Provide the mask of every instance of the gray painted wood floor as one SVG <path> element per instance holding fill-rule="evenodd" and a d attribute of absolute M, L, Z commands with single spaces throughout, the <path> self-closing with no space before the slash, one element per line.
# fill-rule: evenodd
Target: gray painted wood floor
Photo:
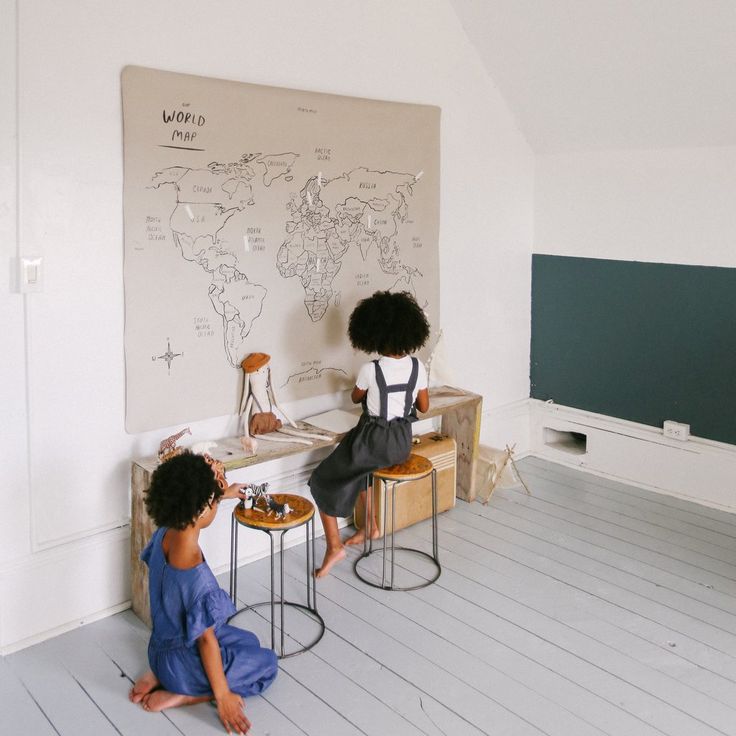
<path fill-rule="evenodd" d="M 282 662 L 278 680 L 263 696 L 247 699 L 253 734 L 335 736 L 355 734 L 457 736 L 546 734 L 550 736 L 700 736 L 736 733 L 736 517 L 530 458 L 519 464 L 532 495 L 516 490 L 497 490 L 488 506 L 460 503 L 440 519 L 441 579 L 430 588 L 408 593 L 381 591 L 359 582 L 346 562 L 319 584 L 319 607 L 329 629 L 314 650 Z M 203 734 L 223 733 L 213 707 L 207 704 L 150 715 L 126 700 L 131 681 L 146 669 L 147 630 L 129 610 L 0 659 L 0 732 L 3 736 L 59 734 L 73 736 Z M 260 561 L 241 569 L 239 595 L 250 602 L 265 598 L 269 563 Z M 299 595 L 304 577 L 302 546 L 287 553 L 287 581 Z M 425 545 L 430 528 L 425 522 L 401 533 L 401 544 Z M 296 640 L 308 638 L 313 630 L 295 613 L 286 627 Z M 268 642 L 266 621 L 249 613 L 248 626 Z M 407 557 L 401 574 L 412 575 L 421 563 Z"/>

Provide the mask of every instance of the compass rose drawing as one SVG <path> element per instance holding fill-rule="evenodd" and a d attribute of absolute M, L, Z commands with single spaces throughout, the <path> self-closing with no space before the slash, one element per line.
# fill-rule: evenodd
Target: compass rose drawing
<path fill-rule="evenodd" d="M 158 356 L 152 356 L 152 361 L 161 360 L 165 361 L 167 365 L 169 376 L 170 374 L 171 365 L 175 357 L 183 356 L 183 352 L 178 353 L 174 353 L 171 348 L 170 340 L 167 336 L 167 348 L 166 352 Z"/>

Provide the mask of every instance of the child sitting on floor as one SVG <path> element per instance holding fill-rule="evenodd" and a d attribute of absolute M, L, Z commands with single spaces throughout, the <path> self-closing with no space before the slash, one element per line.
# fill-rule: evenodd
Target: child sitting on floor
<path fill-rule="evenodd" d="M 363 412 L 358 423 L 341 441 L 333 453 L 323 460 L 310 477 L 309 484 L 323 523 L 327 546 L 322 566 L 316 572 L 317 578 L 327 575 L 332 566 L 344 558 L 346 554 L 338 532 L 337 518 L 351 515 L 359 494 L 365 500 L 366 476 L 376 469 L 404 462 L 410 454 L 412 437 L 411 422 L 416 419 L 415 407 L 422 413 L 429 409 L 429 399 L 427 373 L 423 363 L 409 354 L 423 347 L 429 335 L 429 326 L 426 316 L 413 297 L 407 292 L 379 291 L 358 303 L 349 320 L 348 335 L 352 346 L 367 353 L 377 353 L 382 357 L 362 365 L 351 395 L 353 403 L 363 403 Z M 345 542 L 349 545 L 364 543 L 365 527 Z M 365 519 L 373 539 L 379 535 L 375 519 Z"/>
<path fill-rule="evenodd" d="M 244 498 L 241 484 L 227 485 L 221 464 L 207 457 L 186 452 L 166 460 L 154 471 L 145 502 L 149 515 L 159 527 L 140 556 L 149 567 L 149 589 L 153 629 L 148 649 L 150 671 L 137 680 L 129 698 L 151 712 L 215 699 L 219 716 L 228 733 L 244 734 L 250 729 L 250 722 L 245 714 L 243 697 L 262 692 L 275 679 L 278 668 L 276 655 L 272 650 L 261 647 L 255 635 L 225 623 L 236 609 L 226 592 L 220 587 L 205 560 L 198 543 L 200 531 L 210 525 L 215 518 L 220 499 Z"/>

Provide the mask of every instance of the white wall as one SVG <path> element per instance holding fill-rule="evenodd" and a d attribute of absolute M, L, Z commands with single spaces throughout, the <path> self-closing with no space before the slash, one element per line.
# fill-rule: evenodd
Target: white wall
<path fill-rule="evenodd" d="M 538 156 L 536 160 L 534 252 L 555 255 L 710 266 L 736 267 L 736 147 L 719 147 L 570 153 Z"/>
<path fill-rule="evenodd" d="M 536 157 L 534 252 L 553 255 L 736 268 L 736 147 L 581 152 L 544 155 Z M 578 410 L 533 402 L 530 447 L 536 455 L 725 510 L 736 511 L 736 447 L 694 438 L 685 443 L 663 439 L 661 428 L 643 426 Z M 545 428 L 587 434 L 589 441 L 585 455 L 572 455 L 549 446 L 545 439 Z"/>
<path fill-rule="evenodd" d="M 59 3 L 52 0 L 0 0 L 0 121 L 0 223 L 2 338 L 0 377 L 5 482 L 0 491 L 0 651 L 8 651 L 127 604 L 128 594 L 129 467 L 131 458 L 152 453 L 167 429 L 132 437 L 124 433 L 122 184 L 120 70 L 128 63 L 250 82 L 391 100 L 442 106 L 441 321 L 456 383 L 484 395 L 487 416 L 503 416 L 503 407 L 528 396 L 529 298 L 533 157 L 463 32 L 448 0 L 373 1 L 325 0 L 317 5 L 288 0 L 224 0 L 215 4 L 191 0 Z M 37 253 L 45 256 L 44 292 L 23 296 L 7 289 L 12 256 Z M 225 417 L 191 425 L 194 441 L 225 435 L 231 422 Z M 315 409 L 305 404 L 294 409 L 298 417 Z"/>

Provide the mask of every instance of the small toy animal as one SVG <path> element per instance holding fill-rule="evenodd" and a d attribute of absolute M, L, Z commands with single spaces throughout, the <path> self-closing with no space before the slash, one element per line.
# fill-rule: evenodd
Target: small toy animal
<path fill-rule="evenodd" d="M 251 484 L 245 489 L 246 499 L 251 502 L 251 506 L 255 510 L 269 515 L 274 514 L 277 519 L 284 518 L 291 510 L 288 504 L 280 504 L 273 499 L 268 493 L 269 482 L 265 482 L 261 484 Z M 242 500 L 240 505 L 244 508 L 246 501 Z"/>
<path fill-rule="evenodd" d="M 190 449 L 192 453 L 199 454 L 209 454 L 211 450 L 215 449 L 217 446 L 217 442 L 213 441 L 202 441 L 192 445 Z"/>
<path fill-rule="evenodd" d="M 266 497 L 267 503 L 269 510 L 267 513 L 269 514 L 273 512 L 277 519 L 281 519 L 290 513 L 291 509 L 287 503 L 283 504 L 280 504 L 274 500 L 274 499 L 267 495 Z"/>
<path fill-rule="evenodd" d="M 253 508 L 257 508 L 258 504 L 262 503 L 267 506 L 266 498 L 268 498 L 268 492 L 269 482 L 265 482 L 261 484 L 250 484 L 243 490 L 246 496 L 245 500 L 241 500 L 240 506 L 245 508 L 245 501 L 250 501 Z"/>
<path fill-rule="evenodd" d="M 159 447 L 158 457 L 161 462 L 182 452 L 184 448 L 177 447 L 177 441 L 183 436 L 187 434 L 191 434 L 190 428 L 186 427 L 180 431 L 162 440 Z"/>

